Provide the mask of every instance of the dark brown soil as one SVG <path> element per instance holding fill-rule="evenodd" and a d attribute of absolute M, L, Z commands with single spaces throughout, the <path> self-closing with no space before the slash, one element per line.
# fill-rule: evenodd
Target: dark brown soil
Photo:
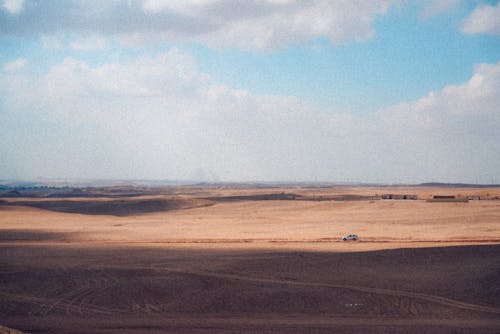
<path fill-rule="evenodd" d="M 27 332 L 41 333 L 333 333 L 498 333 L 500 328 L 500 245 L 405 249 L 350 253 L 214 249 L 113 247 L 97 246 L 45 246 L 5 244 L 0 246 L 0 324 Z"/>

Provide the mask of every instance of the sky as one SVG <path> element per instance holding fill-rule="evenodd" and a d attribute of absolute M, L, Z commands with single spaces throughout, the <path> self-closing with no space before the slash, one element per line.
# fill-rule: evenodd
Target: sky
<path fill-rule="evenodd" d="M 111 0 L 0 0 L 0 179 L 72 178 L 81 179 L 153 179 L 216 182 L 321 182 L 410 183 L 433 182 L 500 183 L 500 1 L 464 0 Z"/>

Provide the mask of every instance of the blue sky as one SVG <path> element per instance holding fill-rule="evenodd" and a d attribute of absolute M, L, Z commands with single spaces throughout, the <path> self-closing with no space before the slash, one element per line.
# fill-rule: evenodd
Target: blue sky
<path fill-rule="evenodd" d="M 201 46 L 189 48 L 198 58 L 203 71 L 232 86 L 251 90 L 256 92 L 299 96 L 324 107 L 331 105 L 347 109 L 352 108 L 358 112 L 373 112 L 380 108 L 402 101 L 411 101 L 433 90 L 437 90 L 449 84 L 459 84 L 472 76 L 474 64 L 498 62 L 500 53 L 500 40 L 497 36 L 485 35 L 467 35 L 460 32 L 459 25 L 467 14 L 466 9 L 456 8 L 451 12 L 429 18 L 421 18 L 422 7 L 414 4 L 400 9 L 394 9 L 392 15 L 382 17 L 375 22 L 376 36 L 366 41 L 335 45 L 325 38 L 314 39 L 302 45 L 288 47 L 282 50 L 250 53 L 235 49 L 215 50 Z"/>
<path fill-rule="evenodd" d="M 213 0 L 173 1 L 149 0 L 114 1 L 2 0 L 0 9 L 0 178 L 26 179 L 39 177 L 92 178 L 169 179 L 204 181 L 305 181 L 413 183 L 430 181 L 500 183 L 500 136 L 496 130 L 500 125 L 500 93 L 500 5 L 495 1 L 430 0 L 426 1 L 316 1 L 272 0 L 238 1 Z"/>

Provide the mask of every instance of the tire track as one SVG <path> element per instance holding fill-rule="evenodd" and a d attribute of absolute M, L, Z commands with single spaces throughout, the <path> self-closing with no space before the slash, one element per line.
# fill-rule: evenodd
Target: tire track
<path fill-rule="evenodd" d="M 435 295 L 399 290 L 380 288 L 365 287 L 361 286 L 314 282 L 309 282 L 283 279 L 261 278 L 243 276 L 235 274 L 187 270 L 168 268 L 156 267 L 155 269 L 162 269 L 167 271 L 188 274 L 218 278 L 255 283 L 276 284 L 309 287 L 344 289 L 361 292 L 397 297 L 406 297 L 431 302 L 442 305 L 462 309 L 496 314 L 500 314 L 500 309 L 493 307 L 484 306 L 460 301 Z"/>
<path fill-rule="evenodd" d="M 31 314 L 38 314 L 44 316 L 48 315 L 56 310 L 62 312 L 68 316 L 75 314 L 94 313 L 110 315 L 116 313 L 124 313 L 127 311 L 97 305 L 91 302 L 92 297 L 99 293 L 108 289 L 117 282 L 116 278 L 104 270 L 90 270 L 86 269 L 82 277 L 86 277 L 90 276 L 90 278 L 85 280 L 75 278 L 70 276 L 70 288 L 55 294 L 53 297 L 39 297 L 27 294 L 15 293 L 0 291 L 0 296 L 10 297 L 14 300 L 19 301 L 25 301 L 31 303 L 35 307 Z M 58 275 L 63 276 L 68 275 L 67 268 L 58 268 Z"/>
<path fill-rule="evenodd" d="M 79 312 L 80 308 L 74 305 L 63 300 L 50 298 L 44 298 L 24 295 L 16 293 L 0 292 L 0 296 L 1 295 L 7 298 L 11 298 L 12 300 L 29 302 L 33 304 L 36 304 L 42 307 L 49 304 L 54 303 L 53 309 L 57 309 L 63 311 L 70 309 Z M 85 310 L 91 313 L 96 313 L 106 315 L 111 315 L 115 313 L 127 313 L 121 310 L 100 307 L 95 305 L 85 305 Z"/>

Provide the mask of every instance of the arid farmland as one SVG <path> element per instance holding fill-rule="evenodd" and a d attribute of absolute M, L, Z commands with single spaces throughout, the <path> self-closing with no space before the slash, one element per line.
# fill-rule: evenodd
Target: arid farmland
<path fill-rule="evenodd" d="M 19 193 L 0 199 L 0 324 L 23 332 L 44 333 L 315 333 L 378 333 L 393 332 L 416 333 L 497 333 L 500 329 L 500 212 L 500 188 L 375 187 L 276 187 L 223 186 L 219 187 L 180 187 L 133 189 L 102 188 L 62 194 L 49 191 L 35 194 Z M 485 198 L 480 200 L 449 202 L 428 202 L 432 195 Z M 419 199 L 380 199 L 382 194 L 412 194 Z M 354 232 L 361 238 L 355 242 L 341 242 L 341 236 Z"/>

